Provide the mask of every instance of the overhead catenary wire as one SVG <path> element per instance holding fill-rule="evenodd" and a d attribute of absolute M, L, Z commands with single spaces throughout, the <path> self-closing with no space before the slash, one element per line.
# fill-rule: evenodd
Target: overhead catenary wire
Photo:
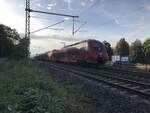
<path fill-rule="evenodd" d="M 51 20 L 48 18 L 44 18 L 36 16 L 31 16 L 31 18 L 36 18 L 40 19 Z M 73 24 L 73 32 L 72 30 L 73 34 L 73 35 L 77 32 L 87 32 L 85 31 L 81 31 L 77 30 L 79 31 L 74 31 L 75 29 Z M 50 29 L 60 31 L 64 30 L 65 29 L 57 28 L 47 28 Z M 82 23 L 86 23 L 83 21 L 74 19 L 74 22 Z"/>
<path fill-rule="evenodd" d="M 30 33 L 35 33 L 41 31 L 45 29 L 47 29 L 56 25 L 64 22 L 64 20 L 61 21 L 56 23 L 43 28 L 33 31 Z"/>
<path fill-rule="evenodd" d="M 30 12 L 40 13 L 54 15 L 67 17 L 78 18 L 79 18 L 79 16 L 75 16 L 66 14 L 55 13 L 42 11 L 30 9 L 25 9 L 28 10 Z"/>
<path fill-rule="evenodd" d="M 86 23 L 87 25 L 87 22 L 84 22 L 78 29 L 74 31 L 74 34 L 78 32 Z"/>
<path fill-rule="evenodd" d="M 26 14 L 25 18 L 26 22 L 25 27 L 25 36 L 26 38 L 30 38 L 30 34 L 33 33 L 38 32 L 38 31 L 46 29 L 47 27 L 37 30 L 33 32 L 30 32 L 30 15 L 31 11 L 33 13 L 38 13 L 52 15 L 61 16 L 75 18 L 79 18 L 79 16 L 77 16 L 66 14 L 62 14 L 58 13 L 48 12 L 36 10 L 31 9 L 30 6 L 30 0 L 26 0 L 26 5 L 25 10 Z M 48 27 L 50 27 L 49 25 Z"/>
<path fill-rule="evenodd" d="M 49 29 L 59 31 L 63 31 L 65 29 L 61 28 L 47 28 Z"/>
<path fill-rule="evenodd" d="M 83 32 L 89 32 L 86 30 L 81 30 L 77 31 L 82 33 Z"/>

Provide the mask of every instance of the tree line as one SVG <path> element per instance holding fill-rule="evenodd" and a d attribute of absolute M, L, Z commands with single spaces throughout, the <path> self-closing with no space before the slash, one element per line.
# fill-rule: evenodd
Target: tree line
<path fill-rule="evenodd" d="M 134 63 L 148 63 L 149 65 L 150 61 L 150 38 L 147 38 L 144 42 L 143 44 L 139 39 L 137 39 L 129 45 L 129 43 L 124 39 L 126 38 L 121 38 L 117 43 L 115 48 L 112 48 L 110 43 L 106 41 L 103 42 L 105 46 L 109 56 L 110 61 L 112 56 L 113 55 L 128 56 L 129 56 L 131 62 Z"/>
<path fill-rule="evenodd" d="M 29 39 L 25 38 L 21 38 L 19 34 L 15 29 L 11 29 L 11 28 L 2 24 L 0 24 L 0 57 L 15 58 L 27 58 L 29 55 Z"/>
<path fill-rule="evenodd" d="M 29 55 L 29 48 L 30 40 L 27 38 L 21 38 L 19 34 L 15 29 L 11 29 L 11 28 L 2 24 L 0 24 L 0 57 L 17 58 L 27 58 Z M 112 48 L 110 43 L 106 41 L 103 41 L 104 44 L 108 53 L 110 61 L 112 56 L 113 55 L 128 56 L 130 57 L 130 61 L 134 63 L 150 63 L 150 38 L 147 38 L 143 43 L 138 39 L 136 39 L 130 46 L 129 43 L 124 39 L 126 38 L 121 38 L 117 43 L 115 48 Z"/>

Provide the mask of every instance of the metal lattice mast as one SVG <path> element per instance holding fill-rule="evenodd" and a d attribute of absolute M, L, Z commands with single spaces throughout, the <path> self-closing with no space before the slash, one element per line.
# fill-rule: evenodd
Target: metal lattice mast
<path fill-rule="evenodd" d="M 31 39 L 30 38 L 30 12 L 40 13 L 53 15 L 60 16 L 70 17 L 73 18 L 73 28 L 72 32 L 73 36 L 75 32 L 74 31 L 74 20 L 75 18 L 79 18 L 79 16 L 76 16 L 64 14 L 55 13 L 42 11 L 30 9 L 30 0 L 26 0 L 26 9 L 25 7 L 26 14 L 26 18 L 25 31 L 25 38 Z"/>
<path fill-rule="evenodd" d="M 26 14 L 26 18 L 25 22 L 26 20 L 25 27 L 26 25 L 25 30 L 25 38 L 31 39 L 30 38 L 30 0 L 26 0 L 26 10 L 25 8 Z"/>
<path fill-rule="evenodd" d="M 74 21 L 75 21 L 73 16 L 73 21 L 72 32 L 73 37 L 74 35 Z"/>

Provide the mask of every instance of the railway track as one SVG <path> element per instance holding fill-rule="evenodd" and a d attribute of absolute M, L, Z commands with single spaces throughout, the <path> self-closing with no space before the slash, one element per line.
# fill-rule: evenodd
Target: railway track
<path fill-rule="evenodd" d="M 102 67 L 97 69 L 93 68 L 86 67 L 86 68 L 82 66 L 81 68 L 80 66 L 80 69 L 93 71 L 94 72 L 100 73 L 104 75 L 109 75 L 119 77 L 125 79 L 127 79 L 135 81 L 141 81 L 139 82 L 150 84 L 150 74 L 148 73 L 144 74 L 146 73 L 140 73 L 132 71 L 126 70 L 112 69 L 113 68 Z M 72 68 L 77 68 L 77 66 L 72 65 L 68 65 Z M 66 64 L 61 64 L 62 66 Z"/>
<path fill-rule="evenodd" d="M 64 65 L 60 64 L 50 64 L 52 68 L 61 70 L 71 73 L 75 74 L 75 75 L 83 77 L 97 82 L 103 83 L 122 90 L 127 90 L 125 91 L 132 93 L 130 94 L 134 94 L 147 99 L 150 99 L 150 85 L 149 83 L 145 83 L 133 80 L 122 78 L 123 77 L 109 75 L 108 73 L 100 73 L 96 71 L 92 71 L 88 69 L 85 68 L 85 69 L 73 66 Z"/>
<path fill-rule="evenodd" d="M 150 72 L 142 72 L 140 71 L 138 72 L 134 70 L 126 68 L 124 69 L 125 68 L 120 68 L 106 67 L 102 67 L 98 68 L 106 71 L 109 71 L 119 73 L 126 75 L 129 75 L 127 74 L 131 75 L 132 74 L 134 76 L 142 78 L 140 77 L 142 77 L 146 79 L 150 79 Z"/>

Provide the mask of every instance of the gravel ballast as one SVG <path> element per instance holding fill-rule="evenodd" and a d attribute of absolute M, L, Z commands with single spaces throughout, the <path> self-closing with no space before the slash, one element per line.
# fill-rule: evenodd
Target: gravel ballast
<path fill-rule="evenodd" d="M 56 78 L 57 82 L 65 84 L 69 84 L 70 86 L 71 87 L 77 91 L 74 93 L 84 93 L 87 98 L 88 98 L 87 102 L 89 106 L 88 108 L 89 108 L 88 112 L 91 113 L 150 113 L 150 104 L 148 101 L 141 98 L 135 95 L 128 94 L 127 92 L 118 90 L 119 89 L 114 88 L 104 84 L 95 82 L 79 76 L 72 73 L 63 71 L 64 70 L 59 70 L 51 66 L 50 64 L 46 63 L 38 63 L 41 68 L 42 69 L 50 73 Z"/>

